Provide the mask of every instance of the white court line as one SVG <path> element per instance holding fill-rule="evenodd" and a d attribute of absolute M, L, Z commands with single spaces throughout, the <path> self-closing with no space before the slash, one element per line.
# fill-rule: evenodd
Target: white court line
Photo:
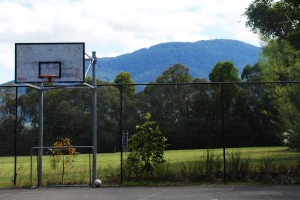
<path fill-rule="evenodd" d="M 140 199 L 138 200 L 142 200 L 152 196 L 154 196 L 162 193 L 167 191 L 169 190 L 164 190 L 164 191 L 154 194 L 150 195 Z"/>
<path fill-rule="evenodd" d="M 288 191 L 298 197 L 300 200 L 300 196 L 290 191 Z"/>

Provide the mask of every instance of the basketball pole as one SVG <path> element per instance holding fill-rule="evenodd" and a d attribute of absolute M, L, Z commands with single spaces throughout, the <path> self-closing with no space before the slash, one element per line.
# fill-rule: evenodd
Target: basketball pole
<path fill-rule="evenodd" d="M 43 83 L 39 83 L 41 84 L 39 85 L 41 89 L 39 91 L 39 147 L 43 147 Z M 41 187 L 42 185 L 42 161 L 43 149 L 41 148 L 39 148 L 38 152 L 39 156 L 38 167 L 38 186 Z"/>
<path fill-rule="evenodd" d="M 97 92 L 96 73 L 96 64 L 97 60 L 96 53 L 94 50 L 92 53 L 93 62 L 92 63 L 92 78 L 93 76 L 92 84 L 94 88 L 93 90 L 92 97 L 92 106 L 93 128 L 93 145 L 94 149 L 93 158 L 93 185 L 97 178 L 96 175 L 96 170 L 97 144 L 97 109 L 96 105 L 97 101 Z"/>

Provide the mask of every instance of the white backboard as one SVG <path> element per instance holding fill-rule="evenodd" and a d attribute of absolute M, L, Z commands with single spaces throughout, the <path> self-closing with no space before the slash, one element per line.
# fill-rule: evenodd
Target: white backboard
<path fill-rule="evenodd" d="M 15 83 L 38 83 L 44 81 L 38 78 L 39 75 L 58 75 L 54 82 L 62 82 L 66 83 L 79 82 L 85 82 L 85 43 L 15 43 Z"/>

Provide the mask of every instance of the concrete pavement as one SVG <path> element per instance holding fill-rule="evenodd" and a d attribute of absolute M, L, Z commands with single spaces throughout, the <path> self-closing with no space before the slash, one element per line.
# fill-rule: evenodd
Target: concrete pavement
<path fill-rule="evenodd" d="M 43 187 L 30 190 L 31 189 L 24 188 L 0 189 L 0 200 L 47 200 L 64 199 L 69 200 L 85 199 L 126 200 L 163 200 L 172 199 L 195 200 L 275 200 L 300 200 L 300 186 L 245 186 L 237 185 L 239 186 L 225 185 L 198 185 L 196 186 L 178 186 L 156 187 L 103 187 L 99 188 L 83 187 Z"/>

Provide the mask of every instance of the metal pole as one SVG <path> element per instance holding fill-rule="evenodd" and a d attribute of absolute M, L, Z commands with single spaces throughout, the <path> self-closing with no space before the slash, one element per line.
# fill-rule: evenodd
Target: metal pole
<path fill-rule="evenodd" d="M 17 143 L 18 127 L 18 87 L 16 87 L 16 105 L 15 110 L 16 108 L 15 119 L 15 145 L 14 143 L 15 149 L 14 148 L 15 159 L 14 174 L 14 186 L 16 186 L 16 182 L 17 174 L 16 169 L 17 171 Z"/>
<path fill-rule="evenodd" d="M 32 155 L 33 147 L 31 150 L 31 167 L 30 180 L 30 189 L 32 189 Z"/>
<path fill-rule="evenodd" d="M 93 79 L 92 83 L 95 89 L 93 89 L 92 104 L 92 109 L 93 127 L 93 145 L 94 149 L 93 158 L 93 181 L 92 185 L 96 179 L 96 165 L 97 147 L 97 109 L 96 105 L 97 99 L 97 93 L 96 74 L 96 62 L 97 60 L 95 51 L 92 52 L 92 57 L 94 60 L 92 64 L 92 73 Z"/>
<path fill-rule="evenodd" d="M 39 90 L 39 147 L 44 147 L 43 146 L 43 90 Z M 39 158 L 38 175 L 38 185 L 39 187 L 42 186 L 42 160 L 43 150 L 44 149 L 40 148 L 38 152 L 39 152 Z M 43 83 L 40 83 L 40 88 L 43 88 Z"/>
<path fill-rule="evenodd" d="M 121 85 L 120 84 L 121 89 L 120 87 L 120 119 L 121 117 L 120 121 L 121 131 L 120 130 L 121 136 L 121 184 L 123 181 L 123 164 L 122 159 L 123 161 L 122 157 L 123 159 L 123 147 L 122 143 L 123 143 L 122 139 L 123 129 L 123 111 L 122 113 L 123 109 L 122 102 L 123 101 L 122 96 L 123 91 L 121 90 L 123 90 L 123 86 Z"/>
<path fill-rule="evenodd" d="M 222 123 L 223 139 L 223 158 L 224 164 L 223 162 L 224 166 L 224 183 L 225 185 L 227 181 L 226 180 L 226 162 L 225 158 L 226 160 L 225 155 L 225 132 L 224 117 L 224 103 L 223 98 L 224 100 L 223 84 L 221 84 L 221 94 L 222 102 L 221 100 L 222 104 Z"/>

